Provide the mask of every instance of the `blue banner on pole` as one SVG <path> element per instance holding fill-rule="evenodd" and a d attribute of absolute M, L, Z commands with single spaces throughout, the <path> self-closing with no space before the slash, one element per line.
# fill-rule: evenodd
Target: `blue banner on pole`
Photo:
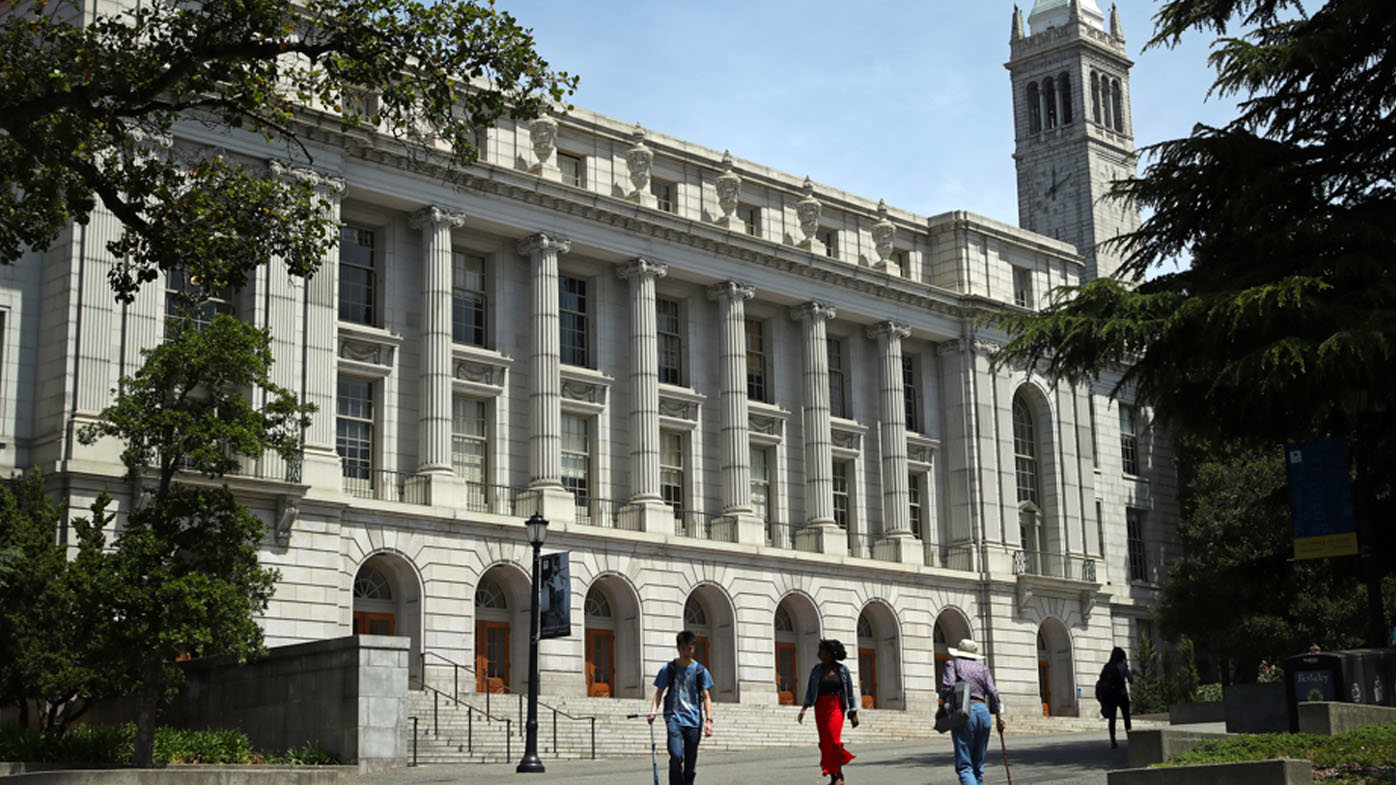
<path fill-rule="evenodd" d="M 542 556 L 540 563 L 540 639 L 545 639 L 570 636 L 570 582 L 569 555 L 566 551 Z"/>
<path fill-rule="evenodd" d="M 1293 523 L 1295 559 L 1321 558 L 1356 554 L 1358 550 L 1355 519 L 1350 480 L 1350 464 L 1346 441 L 1339 439 L 1326 439 L 1317 441 L 1286 445 L 1286 463 Z"/>

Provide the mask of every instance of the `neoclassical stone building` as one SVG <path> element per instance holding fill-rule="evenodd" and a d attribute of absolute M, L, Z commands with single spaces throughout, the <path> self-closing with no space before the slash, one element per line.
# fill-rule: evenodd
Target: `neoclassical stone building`
<path fill-rule="evenodd" d="M 1114 269 L 1093 243 L 1136 225 L 1137 215 L 1097 201 L 1106 180 L 1133 170 L 1127 58 L 1117 18 L 1107 22 L 1091 0 L 1041 0 L 1026 20 L 1014 13 L 1011 62 L 1022 228 L 960 211 L 925 217 L 589 112 L 488 129 L 480 162 L 453 188 L 437 173 L 413 171 L 370 136 L 341 134 L 333 117 L 307 113 L 302 122 L 315 152 L 313 167 L 270 162 L 287 176 L 311 178 L 330 194 L 343 228 L 340 247 L 309 282 L 271 266 L 242 292 L 206 292 L 211 307 L 271 329 L 277 382 L 319 407 L 299 462 L 254 461 L 227 481 L 269 525 L 262 558 L 283 575 L 263 623 L 271 646 L 372 631 L 409 637 L 413 651 L 477 667 L 480 687 L 526 684 L 529 555 L 522 520 L 537 510 L 551 521 L 545 550 L 570 552 L 573 634 L 541 644 L 543 695 L 641 697 L 682 627 L 696 630 L 722 702 L 772 703 L 797 699 L 821 636 L 845 640 L 868 706 L 924 710 L 947 644 L 969 635 L 983 643 L 1011 711 L 1073 715 L 1112 645 L 1128 645 L 1145 620 L 1175 542 L 1176 489 L 1167 443 L 1148 428 L 1148 410 L 1107 396 L 1113 380 L 1076 388 L 990 361 L 1000 337 L 980 316 L 1037 307 L 1047 289 Z M 106 285 L 115 220 L 101 215 L 46 252 L 0 270 L 0 464 L 41 470 L 80 507 L 104 488 L 130 504 L 115 444 L 79 445 L 74 434 L 109 402 L 111 390 L 162 337 L 166 292 L 192 285 L 174 273 L 122 307 Z M 183 140 L 256 162 L 271 155 L 255 138 L 213 136 L 191 125 Z"/>

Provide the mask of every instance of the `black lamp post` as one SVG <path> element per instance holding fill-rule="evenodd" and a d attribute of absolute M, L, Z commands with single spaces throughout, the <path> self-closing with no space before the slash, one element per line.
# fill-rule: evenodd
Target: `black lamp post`
<path fill-rule="evenodd" d="M 538 728 L 537 715 L 539 671 L 538 654 L 540 635 L 540 553 L 546 534 L 548 521 L 536 512 L 525 523 L 527 537 L 533 549 L 530 608 L 529 691 L 525 746 L 523 758 L 516 768 L 516 773 L 543 773 L 546 769 L 537 754 L 537 736 Z"/>

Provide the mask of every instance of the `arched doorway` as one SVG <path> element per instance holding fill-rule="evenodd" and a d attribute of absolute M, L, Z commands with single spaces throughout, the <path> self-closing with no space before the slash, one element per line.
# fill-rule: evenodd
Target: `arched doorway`
<path fill-rule="evenodd" d="M 859 617 L 857 625 L 857 656 L 862 708 L 904 708 L 902 697 L 899 637 L 897 619 L 889 606 L 881 602 L 872 602 L 865 606 Z"/>
<path fill-rule="evenodd" d="M 1070 636 L 1064 624 L 1055 618 L 1048 618 L 1039 627 L 1036 638 L 1037 663 L 1040 699 L 1044 716 L 1076 716 L 1078 712 L 1075 694 Z"/>
<path fill-rule="evenodd" d="M 778 604 L 773 618 L 774 650 L 778 702 L 783 705 L 795 705 L 804 698 L 801 690 L 807 675 L 817 661 L 817 643 L 820 637 L 819 618 L 814 604 L 807 596 L 799 594 L 789 594 Z"/>
<path fill-rule="evenodd" d="M 707 667 L 714 680 L 711 696 L 713 701 L 738 701 L 734 625 L 734 614 L 730 600 L 720 588 L 711 584 L 700 584 L 690 593 L 684 608 L 684 627 L 694 632 L 699 644 L 695 657 Z"/>
<path fill-rule="evenodd" d="M 497 564 L 484 572 L 477 583 L 474 595 L 476 692 L 527 691 L 528 667 L 529 593 L 531 581 L 524 571 L 511 564 Z"/>
<path fill-rule="evenodd" d="M 644 683 L 641 672 L 638 599 L 629 583 L 617 575 L 605 575 L 594 581 L 588 590 L 584 602 L 586 682 L 587 695 L 594 697 L 643 698 Z"/>
<path fill-rule="evenodd" d="M 355 634 L 395 635 L 410 638 L 409 676 L 421 678 L 421 594 L 420 583 L 415 571 L 406 559 L 396 554 L 378 552 L 362 562 L 356 573 L 352 589 L 353 600 L 352 609 L 353 629 Z"/>
<path fill-rule="evenodd" d="M 969 625 L 964 615 L 955 609 L 945 609 L 938 615 L 933 630 L 933 644 L 935 667 L 935 688 L 939 691 L 944 670 L 950 658 L 948 648 L 957 645 L 963 638 L 972 638 Z"/>

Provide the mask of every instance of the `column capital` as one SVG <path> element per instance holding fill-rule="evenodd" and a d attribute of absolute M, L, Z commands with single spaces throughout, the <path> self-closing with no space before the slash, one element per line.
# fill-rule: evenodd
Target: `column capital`
<path fill-rule="evenodd" d="M 409 218 L 409 224 L 412 228 L 421 229 L 430 226 L 434 227 L 445 226 L 452 228 L 459 228 L 465 223 L 466 217 L 464 212 L 451 210 L 437 205 L 431 205 L 420 209 L 412 213 Z"/>
<path fill-rule="evenodd" d="M 756 290 L 752 286 L 732 281 L 726 281 L 711 286 L 707 289 L 708 299 L 713 300 L 734 299 L 743 301 L 752 299 Z"/>
<path fill-rule="evenodd" d="M 291 164 L 277 159 L 268 159 L 268 167 L 274 176 L 289 180 L 297 180 L 313 187 L 324 195 L 336 196 L 342 194 L 346 189 L 346 182 L 344 178 L 334 174 L 302 165 Z"/>
<path fill-rule="evenodd" d="M 810 320 L 821 321 L 835 318 L 836 314 L 835 307 L 815 301 L 811 301 L 799 306 L 792 307 L 789 312 L 792 320 L 799 321 Z"/>
<path fill-rule="evenodd" d="M 648 278 L 653 279 L 662 278 L 667 275 L 668 265 L 652 261 L 643 257 L 639 257 L 623 264 L 617 268 L 618 277 L 622 279 L 639 278 L 643 279 Z"/>
<path fill-rule="evenodd" d="M 890 320 L 869 325 L 865 331 L 869 338 L 876 340 L 884 337 L 902 339 L 909 337 L 910 329 L 908 325 L 904 323 Z"/>
<path fill-rule="evenodd" d="M 520 254 L 529 255 L 538 251 L 553 251 L 559 254 L 565 254 L 570 251 L 571 239 L 556 234 L 545 232 L 539 232 L 522 238 L 517 244 L 517 249 Z"/>

